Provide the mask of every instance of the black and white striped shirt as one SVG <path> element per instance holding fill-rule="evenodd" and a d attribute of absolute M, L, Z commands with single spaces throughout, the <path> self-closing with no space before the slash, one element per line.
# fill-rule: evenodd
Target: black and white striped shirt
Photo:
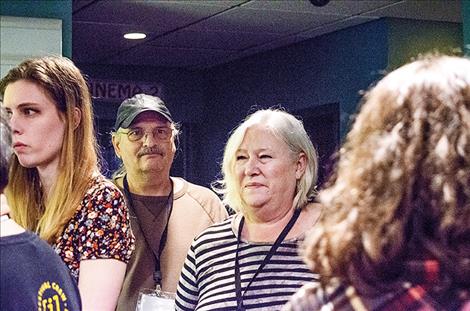
<path fill-rule="evenodd" d="M 230 217 L 222 223 L 211 226 L 200 234 L 193 242 L 188 253 L 179 281 L 176 300 L 176 310 L 236 310 L 237 303 L 235 285 L 235 256 L 237 245 L 237 239 L 236 234 L 240 217 Z M 316 280 L 316 275 L 311 272 L 299 256 L 297 249 L 299 238 L 283 241 L 270 260 L 254 279 L 246 292 L 246 288 L 260 265 L 271 248 L 273 243 L 257 243 L 247 242 L 242 240 L 240 244 L 239 257 L 243 302 L 245 309 L 270 310 L 279 310 L 303 284 Z"/>

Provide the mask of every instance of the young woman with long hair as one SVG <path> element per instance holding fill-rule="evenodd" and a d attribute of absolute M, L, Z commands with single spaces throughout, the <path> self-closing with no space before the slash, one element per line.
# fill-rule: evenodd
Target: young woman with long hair
<path fill-rule="evenodd" d="M 14 155 L 12 161 L 7 195 L 14 220 L 24 227 L 36 233 L 54 247 L 77 280 L 83 302 L 83 310 L 114 310 L 133 245 L 133 239 L 129 226 L 127 210 L 123 197 L 119 190 L 99 173 L 95 138 L 94 134 L 91 98 L 87 85 L 78 68 L 69 60 L 63 57 L 49 56 L 27 60 L 10 70 L 0 82 L 0 93 L 10 118 Z"/>

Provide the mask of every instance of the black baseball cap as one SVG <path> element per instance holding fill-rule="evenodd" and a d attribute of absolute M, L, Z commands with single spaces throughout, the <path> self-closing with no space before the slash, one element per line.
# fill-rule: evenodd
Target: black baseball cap
<path fill-rule="evenodd" d="M 154 111 L 160 114 L 166 118 L 169 122 L 173 123 L 172 117 L 170 112 L 162 100 L 158 97 L 153 96 L 145 94 L 137 94 L 132 97 L 127 99 L 122 102 L 118 109 L 116 120 L 114 128 L 116 131 L 120 128 L 128 128 L 135 118 L 141 113 L 147 111 Z"/>

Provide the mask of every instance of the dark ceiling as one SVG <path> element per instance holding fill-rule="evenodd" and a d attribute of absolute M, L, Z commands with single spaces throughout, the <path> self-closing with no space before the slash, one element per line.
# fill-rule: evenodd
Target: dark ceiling
<path fill-rule="evenodd" d="M 149 0 L 145 1 L 117 0 L 73 0 L 73 58 L 77 63 L 94 64 L 147 65 L 154 66 L 196 68 L 207 68 L 250 55 L 288 45 L 383 17 L 393 17 L 462 23 L 460 0 L 341 0 L 331 0 L 327 5 L 320 7 L 315 6 L 307 0 L 190 0 L 165 1 Z M 123 34 L 130 31 L 139 31 L 148 34 L 146 39 L 133 41 L 124 39 Z"/>

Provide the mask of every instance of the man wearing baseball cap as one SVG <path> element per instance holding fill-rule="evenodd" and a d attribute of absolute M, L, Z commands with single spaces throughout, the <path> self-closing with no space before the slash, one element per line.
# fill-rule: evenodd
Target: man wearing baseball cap
<path fill-rule="evenodd" d="M 122 166 L 114 175 L 114 181 L 123 191 L 128 203 L 132 230 L 136 239 L 135 249 L 128 265 L 126 275 L 118 304 L 117 310 L 134 310 L 140 289 L 160 287 L 164 291 L 175 293 L 180 272 L 190 245 L 195 236 L 211 224 L 221 221 L 227 217 L 227 212 L 216 194 L 207 188 L 190 183 L 182 178 L 170 177 L 170 170 L 176 150 L 175 142 L 179 134 L 178 125 L 174 122 L 169 110 L 160 98 L 144 94 L 137 94 L 131 98 L 124 100 L 118 109 L 112 140 L 116 154 L 122 161 Z"/>

